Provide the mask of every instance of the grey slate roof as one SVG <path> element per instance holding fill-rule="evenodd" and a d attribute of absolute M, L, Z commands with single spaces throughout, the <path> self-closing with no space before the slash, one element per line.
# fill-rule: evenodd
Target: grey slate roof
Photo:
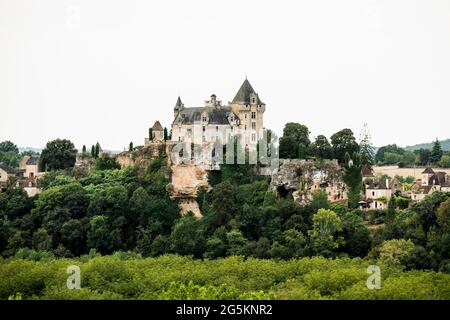
<path fill-rule="evenodd" d="M 162 131 L 164 130 L 162 126 L 159 121 L 156 121 L 152 128 L 153 131 Z"/>
<path fill-rule="evenodd" d="M 428 174 L 432 174 L 436 173 L 431 169 L 433 168 L 428 167 L 421 173 L 425 174 L 423 173 Z"/>
<path fill-rule="evenodd" d="M 373 182 L 366 188 L 369 189 L 386 189 L 386 190 L 388 189 L 385 183 L 386 182 Z"/>
<path fill-rule="evenodd" d="M 263 104 L 263 103 L 259 98 L 259 97 L 247 79 L 245 79 L 245 80 L 238 91 L 233 100 L 232 103 L 241 104 L 250 104 L 250 96 L 253 92 L 257 97 L 257 103 L 259 104 Z"/>
<path fill-rule="evenodd" d="M 15 172 L 15 170 L 6 164 L 2 162 L 0 162 L 0 168 L 6 172 L 8 174 L 14 174 Z"/>
<path fill-rule="evenodd" d="M 178 110 L 183 107 L 183 104 L 179 95 L 176 103 L 176 104 L 174 108 L 174 110 Z"/>
<path fill-rule="evenodd" d="M 218 108 L 212 107 L 202 107 L 186 108 L 181 110 L 179 114 L 174 121 L 174 123 L 187 124 L 192 124 L 196 122 L 200 122 L 202 119 L 202 114 L 205 112 L 208 118 L 208 124 L 229 124 L 228 116 L 231 112 L 230 108 L 226 106 L 222 106 Z"/>
<path fill-rule="evenodd" d="M 35 156 L 31 156 L 27 161 L 26 164 L 29 165 L 37 165 L 39 161 L 39 157 Z"/>
<path fill-rule="evenodd" d="M 441 186 L 445 183 L 446 177 L 446 173 L 444 172 L 438 172 L 431 176 L 428 183 L 430 185 L 441 185 Z"/>

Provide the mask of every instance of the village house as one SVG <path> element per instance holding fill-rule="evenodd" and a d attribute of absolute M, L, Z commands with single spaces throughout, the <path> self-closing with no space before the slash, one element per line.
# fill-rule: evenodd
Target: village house
<path fill-rule="evenodd" d="M 0 162 L 0 192 L 6 189 L 6 188 L 11 181 L 12 179 L 16 177 L 16 172 L 14 169 L 2 162 Z"/>
<path fill-rule="evenodd" d="M 34 155 L 30 156 L 31 155 L 25 155 L 22 159 L 19 164 L 19 172 L 18 176 L 19 178 L 16 183 L 16 187 L 19 187 L 24 189 L 29 197 L 32 197 L 38 194 L 42 191 L 38 186 L 37 182 L 38 178 L 44 175 L 44 172 L 40 172 L 39 167 L 39 156 Z"/>
<path fill-rule="evenodd" d="M 410 189 L 407 193 L 413 201 L 419 201 L 426 197 L 426 196 L 438 191 L 450 191 L 450 177 L 444 172 L 435 172 L 432 168 L 428 167 L 421 173 L 422 178 L 414 182 Z"/>
<path fill-rule="evenodd" d="M 20 162 L 19 167 L 19 178 L 26 179 L 34 179 L 44 174 L 44 173 L 39 171 L 39 156 L 32 155 L 34 156 L 25 155 Z"/>
<path fill-rule="evenodd" d="M 386 178 L 386 181 L 371 181 L 365 188 L 365 200 L 361 202 L 363 203 L 367 209 L 386 209 L 389 201 L 392 196 L 399 192 L 403 191 L 402 184 L 396 178 L 390 179 Z"/>

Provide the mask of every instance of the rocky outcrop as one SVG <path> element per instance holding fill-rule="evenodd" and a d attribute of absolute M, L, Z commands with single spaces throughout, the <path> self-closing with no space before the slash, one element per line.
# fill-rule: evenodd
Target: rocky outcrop
<path fill-rule="evenodd" d="M 342 171 L 336 160 L 326 160 L 318 161 L 295 159 L 284 159 L 280 161 L 280 166 L 277 172 L 272 175 L 270 190 L 276 192 L 279 197 L 284 197 L 291 196 L 299 203 L 304 204 L 310 200 L 314 191 L 318 190 L 322 190 L 327 193 L 328 199 L 331 202 L 343 201 L 347 198 L 346 187 L 343 181 Z"/>
<path fill-rule="evenodd" d="M 208 190 L 211 188 L 207 179 L 207 170 L 202 166 L 191 164 L 178 164 L 171 166 L 171 182 L 168 187 L 168 191 L 174 199 L 178 199 L 180 203 L 180 207 L 183 213 L 186 213 L 191 210 L 197 218 L 202 216 L 197 202 L 197 191 L 202 187 Z"/>
<path fill-rule="evenodd" d="M 151 143 L 144 147 L 142 146 L 137 147 L 132 151 L 125 151 L 116 156 L 116 161 L 121 167 L 134 166 L 144 167 L 148 165 L 151 160 L 157 157 L 161 154 L 165 153 L 166 144 L 163 142 L 158 142 L 156 143 Z"/>

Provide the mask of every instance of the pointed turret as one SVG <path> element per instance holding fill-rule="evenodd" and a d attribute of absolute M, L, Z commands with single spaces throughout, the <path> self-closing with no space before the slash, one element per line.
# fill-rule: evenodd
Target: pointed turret
<path fill-rule="evenodd" d="M 235 96 L 232 102 L 234 104 L 259 104 L 263 104 L 264 103 L 260 100 L 258 95 L 253 88 L 247 78 L 246 78 Z"/>
<path fill-rule="evenodd" d="M 174 108 L 174 111 L 179 111 L 183 109 L 184 107 L 184 105 L 181 100 L 180 96 L 179 95 L 176 103 L 176 104 Z"/>

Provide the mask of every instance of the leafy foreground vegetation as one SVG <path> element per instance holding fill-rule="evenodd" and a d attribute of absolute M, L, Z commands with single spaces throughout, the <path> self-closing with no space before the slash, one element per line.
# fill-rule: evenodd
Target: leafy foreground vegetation
<path fill-rule="evenodd" d="M 174 299 L 450 299 L 450 275 L 428 271 L 402 271 L 398 268 L 382 267 L 381 272 L 382 280 L 381 289 L 369 290 L 366 285 L 368 275 L 366 269 L 370 263 L 359 258 L 352 259 L 346 258 L 327 259 L 322 257 L 305 258 L 297 260 L 282 261 L 245 258 L 236 256 L 212 260 L 201 260 L 172 255 L 144 259 L 135 254 L 122 252 L 109 256 L 83 256 L 77 259 L 58 259 L 37 261 L 18 259 L 7 260 L 0 264 L 0 299 Z M 81 290 L 69 290 L 66 286 L 67 275 L 66 268 L 70 265 L 78 265 L 81 270 Z"/>

